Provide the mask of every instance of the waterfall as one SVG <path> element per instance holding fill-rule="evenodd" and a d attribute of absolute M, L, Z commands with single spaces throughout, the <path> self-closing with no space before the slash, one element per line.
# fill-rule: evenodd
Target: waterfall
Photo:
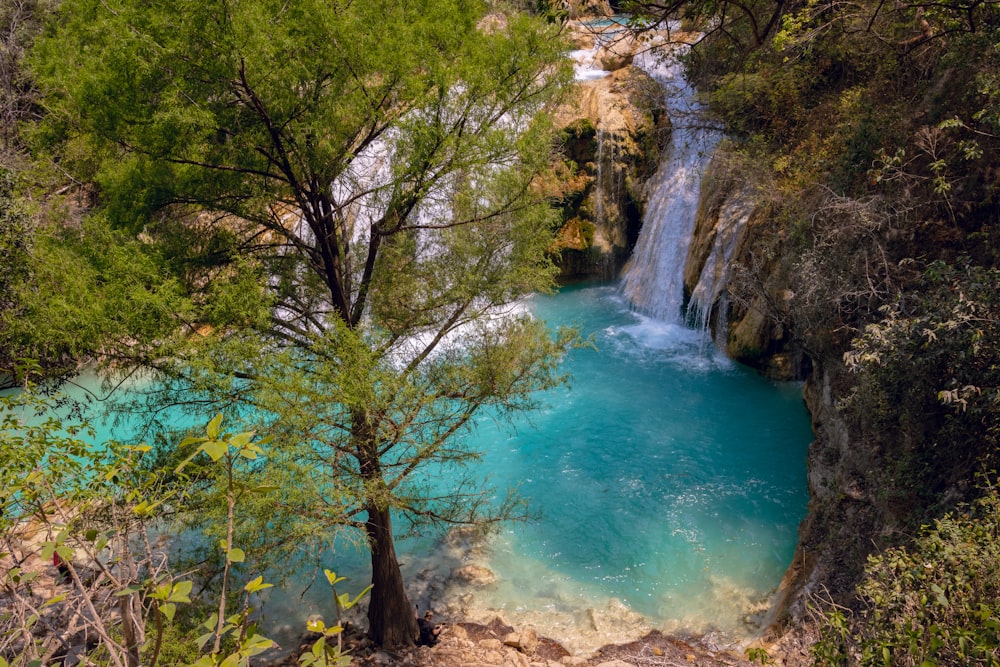
<path fill-rule="evenodd" d="M 720 316 L 717 323 L 721 324 L 725 319 L 725 290 L 729 275 L 729 267 L 736 248 L 742 240 L 752 209 L 751 200 L 743 195 L 728 198 L 718 216 L 713 244 L 701 271 L 698 282 L 691 293 L 688 308 L 688 321 L 703 330 L 708 329 L 713 307 L 720 298 Z"/>
<path fill-rule="evenodd" d="M 682 66 L 675 50 L 665 56 L 653 51 L 637 55 L 634 62 L 665 87 L 665 104 L 672 123 L 671 142 L 657 172 L 648 184 L 650 196 L 640 233 L 632 256 L 623 272 L 623 288 L 625 294 L 637 310 L 658 319 L 676 323 L 683 322 L 684 289 L 683 276 L 684 265 L 693 230 L 698 206 L 701 178 L 715 146 L 721 138 L 721 132 L 708 126 L 702 118 L 703 109 L 696 98 L 696 92 L 684 79 Z"/>

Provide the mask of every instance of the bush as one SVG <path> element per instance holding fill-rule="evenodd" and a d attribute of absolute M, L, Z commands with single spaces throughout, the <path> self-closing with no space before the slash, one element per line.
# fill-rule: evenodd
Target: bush
<path fill-rule="evenodd" d="M 960 513 L 946 515 L 925 530 L 910 549 L 896 548 L 869 558 L 865 578 L 857 589 L 864 608 L 856 615 L 831 606 L 823 615 L 822 639 L 812 649 L 818 665 L 863 665 L 932 667 L 936 665 L 1000 665 L 1000 523 L 1000 497 L 995 486 L 987 483 L 984 496 Z"/>

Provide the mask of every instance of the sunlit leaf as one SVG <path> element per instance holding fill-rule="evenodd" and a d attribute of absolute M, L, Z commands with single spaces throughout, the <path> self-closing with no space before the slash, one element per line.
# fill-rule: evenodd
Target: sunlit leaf
<path fill-rule="evenodd" d="M 207 424 L 206 429 L 206 434 L 209 439 L 217 439 L 220 433 L 221 424 L 224 416 L 220 413 Z"/>
<path fill-rule="evenodd" d="M 254 434 L 253 432 L 243 432 L 233 436 L 229 440 L 230 444 L 238 448 L 242 448 L 247 446 L 253 438 Z"/>
<path fill-rule="evenodd" d="M 168 600 L 172 602 L 190 603 L 189 595 L 193 587 L 193 581 L 182 581 L 175 584 L 173 587 Z"/>
<path fill-rule="evenodd" d="M 173 621 L 176 609 L 176 605 L 170 601 L 159 606 L 160 611 L 169 621 Z"/>
<path fill-rule="evenodd" d="M 216 440 L 209 440 L 202 445 L 200 449 L 206 453 L 214 461 L 219 461 L 226 452 L 229 446 L 224 442 Z"/>
<path fill-rule="evenodd" d="M 258 576 L 249 582 L 244 586 L 244 590 L 250 593 L 252 593 L 272 587 L 274 584 L 263 583 L 263 576 Z"/>

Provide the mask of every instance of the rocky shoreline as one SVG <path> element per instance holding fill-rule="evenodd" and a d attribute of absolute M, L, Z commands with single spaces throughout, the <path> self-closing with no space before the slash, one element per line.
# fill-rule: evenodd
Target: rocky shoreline
<path fill-rule="evenodd" d="M 392 665 L 432 667 L 631 667 L 648 666 L 677 667 L 695 665 L 706 667 L 746 667 L 753 664 L 737 655 L 724 651 L 716 651 L 703 645 L 696 639 L 685 640 L 668 636 L 658 631 L 653 631 L 631 643 L 607 645 L 587 656 L 572 655 L 556 640 L 540 636 L 531 627 L 517 630 L 497 618 L 487 624 L 462 622 L 448 625 L 435 646 L 422 646 L 400 651 L 388 651 L 372 646 L 362 634 L 350 630 L 345 644 L 352 656 L 352 666 Z M 298 653 L 309 648 L 318 635 L 303 635 L 299 650 L 278 660 L 261 663 L 261 667 L 291 667 L 299 664 Z"/>

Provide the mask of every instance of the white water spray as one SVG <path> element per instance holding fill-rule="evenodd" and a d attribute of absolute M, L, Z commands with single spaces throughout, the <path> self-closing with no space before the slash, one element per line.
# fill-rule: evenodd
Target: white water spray
<path fill-rule="evenodd" d="M 678 50 L 668 54 L 652 51 L 637 55 L 634 62 L 666 88 L 665 103 L 672 125 L 671 141 L 664 158 L 649 185 L 651 195 L 638 240 L 632 256 L 623 273 L 623 290 L 636 309 L 655 318 L 674 323 L 682 323 L 684 264 L 693 231 L 699 200 L 701 179 L 713 151 L 722 136 L 721 132 L 708 126 L 703 117 L 703 108 L 696 98 L 696 91 L 684 80 L 682 64 L 677 60 Z"/>

